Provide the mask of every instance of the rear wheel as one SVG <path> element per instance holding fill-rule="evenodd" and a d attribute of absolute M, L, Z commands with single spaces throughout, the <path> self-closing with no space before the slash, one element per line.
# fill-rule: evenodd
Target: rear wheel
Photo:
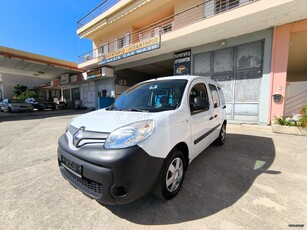
<path fill-rule="evenodd" d="M 154 192 L 155 195 L 162 199 L 168 200 L 176 196 L 180 189 L 182 185 L 184 178 L 185 172 L 186 166 L 185 168 L 186 163 L 187 163 L 183 154 L 180 150 L 174 149 L 165 160 L 162 167 L 158 180 L 157 186 Z"/>
<path fill-rule="evenodd" d="M 215 140 L 214 144 L 220 146 L 224 144 L 226 140 L 226 125 L 225 122 L 222 126 L 221 130 L 220 131 L 219 137 Z"/>

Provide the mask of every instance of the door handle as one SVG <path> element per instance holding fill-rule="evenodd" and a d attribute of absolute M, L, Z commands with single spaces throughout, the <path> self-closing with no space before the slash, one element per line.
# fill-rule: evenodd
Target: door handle
<path fill-rule="evenodd" d="M 212 120 L 213 118 L 214 117 L 210 117 L 209 120 Z"/>
<path fill-rule="evenodd" d="M 214 119 L 215 118 L 219 115 L 214 115 Z"/>

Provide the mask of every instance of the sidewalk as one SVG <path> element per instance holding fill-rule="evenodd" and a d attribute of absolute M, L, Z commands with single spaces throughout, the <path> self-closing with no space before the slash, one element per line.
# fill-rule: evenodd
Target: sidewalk
<path fill-rule="evenodd" d="M 0 112 L 0 122 L 7 121 L 21 120 L 38 119 L 46 118 L 50 117 L 61 116 L 79 114 L 83 114 L 91 111 L 93 110 L 81 110 L 69 109 L 66 109 L 62 110 L 47 110 L 43 111 L 23 112 L 14 113 L 6 112 Z"/>

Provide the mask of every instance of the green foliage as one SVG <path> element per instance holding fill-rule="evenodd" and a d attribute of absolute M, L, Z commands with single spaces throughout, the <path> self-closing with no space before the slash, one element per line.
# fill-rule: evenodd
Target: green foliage
<path fill-rule="evenodd" d="M 27 91 L 27 86 L 22 85 L 18 84 L 13 88 L 13 93 L 15 97 L 19 98 L 19 97 L 23 92 Z"/>
<path fill-rule="evenodd" d="M 26 98 L 37 98 L 38 96 L 36 92 L 27 90 L 23 92 L 18 96 L 18 99 L 20 99 L 24 101 Z"/>
<path fill-rule="evenodd" d="M 275 123 L 283 126 L 300 126 L 299 122 L 288 117 L 275 117 Z"/>
<path fill-rule="evenodd" d="M 306 105 L 301 109 L 300 114 L 300 115 L 298 114 L 292 117 L 276 117 L 275 115 L 275 123 L 284 126 L 292 126 L 303 127 L 307 127 L 307 105 Z"/>
<path fill-rule="evenodd" d="M 301 114 L 304 116 L 307 116 L 307 105 L 305 105 L 301 110 Z"/>
<path fill-rule="evenodd" d="M 302 127 L 307 127 L 307 115 L 305 116 L 304 116 L 299 120 L 301 121 L 299 121 Z"/>

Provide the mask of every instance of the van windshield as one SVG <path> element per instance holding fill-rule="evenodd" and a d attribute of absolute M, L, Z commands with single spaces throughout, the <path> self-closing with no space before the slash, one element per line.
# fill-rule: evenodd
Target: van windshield
<path fill-rule="evenodd" d="M 157 112 L 169 110 L 173 110 L 179 107 L 181 102 L 184 90 L 188 80 L 161 80 L 159 81 L 155 81 L 137 84 L 124 92 L 108 110 L 119 110 L 136 111 Z"/>

